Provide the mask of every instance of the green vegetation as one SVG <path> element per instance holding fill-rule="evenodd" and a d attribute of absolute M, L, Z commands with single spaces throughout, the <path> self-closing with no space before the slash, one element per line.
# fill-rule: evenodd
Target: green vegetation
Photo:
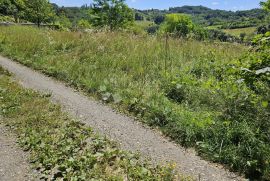
<path fill-rule="evenodd" d="M 20 17 L 22 17 L 24 15 L 22 11 L 24 8 L 24 0 L 0 0 L 0 14 L 12 16 L 15 20 L 15 22 L 18 22 Z"/>
<path fill-rule="evenodd" d="M 15 22 L 19 22 L 19 19 L 22 18 L 29 21 L 36 23 L 39 27 L 41 23 L 44 23 L 51 22 L 54 16 L 54 13 L 51 5 L 48 0 L 0 0 L 0 14 L 13 16 L 15 20 Z"/>
<path fill-rule="evenodd" d="M 91 6 L 84 5 L 81 7 L 59 7 L 55 4 L 49 4 L 47 0 L 36 0 L 32 1 L 24 0 L 0 0 L 0 14 L 7 16 L 12 16 L 15 20 L 15 22 L 24 22 L 25 20 L 39 24 L 39 21 L 56 25 L 61 30 L 81 30 L 90 28 L 101 27 L 111 29 L 127 29 L 132 31 L 136 34 L 144 34 L 146 33 L 153 34 L 159 31 L 161 25 L 170 14 L 182 14 L 189 15 L 194 25 L 196 25 L 195 36 L 191 35 L 190 37 L 194 37 L 200 40 L 215 38 L 214 40 L 225 40 L 237 42 L 243 42 L 246 36 L 247 36 L 245 32 L 241 32 L 242 36 L 238 37 L 231 37 L 235 33 L 230 34 L 231 36 L 219 34 L 219 36 L 213 35 L 213 32 L 207 32 L 208 29 L 227 29 L 231 29 L 246 30 L 243 28 L 249 28 L 251 29 L 263 25 L 268 24 L 269 20 L 269 16 L 266 12 L 267 8 L 267 2 L 263 3 L 266 10 L 260 9 L 255 9 L 244 11 L 238 11 L 236 12 L 220 10 L 214 10 L 201 6 L 187 6 L 170 8 L 169 10 L 159 10 L 155 9 L 147 10 L 132 10 L 126 5 L 124 0 L 97 0 L 92 3 Z M 149 22 L 155 24 L 145 28 L 142 28 L 140 23 L 133 23 L 134 21 Z M 247 39 L 250 40 L 252 36 Z M 38 10 L 38 12 L 33 11 Z"/>
<path fill-rule="evenodd" d="M 243 33 L 247 35 L 250 35 L 255 34 L 255 33 L 257 29 L 256 27 L 250 27 L 246 28 L 232 29 L 224 29 L 223 31 L 229 34 L 240 37 L 241 34 Z"/>
<path fill-rule="evenodd" d="M 9 74 L 0 67 L 0 108 L 1 124 L 4 124 L 11 128 L 19 137 L 19 143 L 23 149 L 31 152 L 31 160 L 35 167 L 41 174 L 42 179 L 55 180 L 88 180 L 92 179 L 97 180 L 153 180 L 188 180 L 177 175 L 173 170 L 173 165 L 166 167 L 158 166 L 154 167 L 149 164 L 140 161 L 138 156 L 121 150 L 116 146 L 116 144 L 105 138 L 97 135 L 89 128 L 84 125 L 69 118 L 66 114 L 62 113 L 60 107 L 51 103 L 47 97 L 49 95 L 41 95 L 35 92 L 28 90 L 22 88 L 10 78 Z"/>
<path fill-rule="evenodd" d="M 261 2 L 261 5 L 265 10 L 270 11 L 270 1 L 268 0 L 265 2 Z"/>
<path fill-rule="evenodd" d="M 144 30 L 145 31 L 150 27 L 154 26 L 155 25 L 154 22 L 148 21 L 136 21 L 134 22 L 137 28 L 138 27 L 140 29 Z"/>
<path fill-rule="evenodd" d="M 171 33 L 175 34 L 180 37 L 185 37 L 190 33 L 192 32 L 194 28 L 194 24 L 193 24 L 191 19 L 189 16 L 182 14 L 167 14 L 165 18 L 165 22 L 162 24 L 161 31 L 163 31 L 166 33 Z"/>
<path fill-rule="evenodd" d="M 249 27 L 256 26 L 261 23 L 261 22 L 265 17 L 265 13 L 263 10 L 259 9 L 255 9 L 244 11 L 236 11 L 236 12 L 220 10 L 212 10 L 212 9 L 201 6 L 183 6 L 185 7 L 180 7 L 172 8 L 168 11 L 175 13 L 177 12 L 180 13 L 184 13 L 191 14 L 195 15 L 194 20 L 194 21 L 198 23 L 206 26 L 211 25 L 209 26 L 216 25 L 221 25 L 223 30 L 224 29 L 228 29 Z"/>
<path fill-rule="evenodd" d="M 56 12 L 56 16 L 63 16 L 67 17 L 72 24 L 73 27 L 75 27 L 77 26 L 79 21 L 82 20 L 88 21 L 89 24 L 91 20 L 91 16 L 89 14 L 88 7 L 84 7 L 84 6 L 80 8 L 81 7 L 59 7 L 55 4 L 53 4 L 54 11 Z"/>
<path fill-rule="evenodd" d="M 79 8 L 88 19 L 79 21 L 81 26 L 109 27 L 110 32 L 100 31 L 88 33 L 72 32 L 64 32 L 22 27 L 0 27 L 0 52 L 28 66 L 68 83 L 74 87 L 80 89 L 97 98 L 139 118 L 148 125 L 161 128 L 163 133 L 182 145 L 189 147 L 195 147 L 201 155 L 213 161 L 223 163 L 232 169 L 246 174 L 249 178 L 263 180 L 270 180 L 270 106 L 269 102 L 270 98 L 269 61 L 270 40 L 269 26 L 261 23 L 268 17 L 266 11 L 259 9 L 247 11 L 230 12 L 210 9 L 203 7 L 194 7 L 186 6 L 162 11 L 156 10 L 136 11 L 135 16 L 137 22 L 132 27 L 132 12 L 122 1 L 96 0 L 93 8 L 85 7 Z M 253 47 L 249 49 L 243 45 L 215 42 L 197 41 L 193 39 L 202 40 L 219 40 L 225 42 L 244 42 L 248 40 Z M 146 36 L 144 29 L 149 33 L 164 32 L 178 36 L 174 39 L 161 33 L 156 36 Z M 248 34 L 254 30 L 253 26 L 261 24 L 257 31 L 258 35 L 249 37 Z M 61 13 L 67 13 L 59 9 L 57 16 L 61 17 Z M 268 1 L 262 4 L 268 11 Z M 206 30 L 200 26 L 211 26 Z M 190 16 L 178 13 L 195 14 Z M 121 30 L 126 27 L 126 31 Z"/>
<path fill-rule="evenodd" d="M 269 133 L 269 107 L 267 95 L 270 91 L 264 83 L 260 81 L 254 85 L 261 87 L 259 92 L 245 83 L 242 67 L 249 68 L 259 55 L 259 52 L 252 52 L 253 58 L 242 58 L 247 52 L 245 46 L 220 43 L 212 43 L 169 39 L 167 45 L 161 37 L 135 36 L 126 33 L 116 32 L 106 33 L 104 32 L 85 34 L 40 30 L 32 28 L 18 27 L 2 27 L 0 37 L 1 45 L 0 49 L 2 53 L 28 66 L 32 67 L 58 79 L 68 82 L 72 86 L 82 89 L 89 94 L 101 99 L 105 102 L 116 105 L 122 110 L 128 111 L 138 117 L 144 122 L 152 126 L 157 126 L 166 134 L 182 145 L 196 147 L 199 153 L 209 159 L 226 164 L 231 168 L 246 173 L 249 177 L 269 179 L 269 170 L 270 146 L 268 137 Z"/>
<path fill-rule="evenodd" d="M 52 4 L 47 0 L 0 0 L 0 14 L 4 15 L 13 16 L 16 22 L 20 22 L 18 20 L 19 17 L 23 19 L 34 23 L 38 25 L 38 27 L 43 23 L 50 23 L 58 25 L 62 30 L 66 28 L 70 29 L 74 27 L 85 28 L 89 28 L 90 24 L 96 27 L 107 27 L 111 30 L 113 30 L 121 28 L 125 28 L 132 25 L 134 19 L 134 15 L 133 10 L 128 7 L 125 3 L 125 0 L 94 0 L 91 8 L 86 6 L 79 8 L 59 8 L 56 4 Z"/>
<path fill-rule="evenodd" d="M 94 17 L 93 24 L 95 26 L 100 27 L 104 27 L 108 26 L 110 30 L 120 29 L 118 28 L 126 27 L 132 23 L 134 19 L 133 11 L 125 4 L 125 0 L 94 0 L 93 7 L 91 10 Z"/>
<path fill-rule="evenodd" d="M 268 25 L 270 16 L 266 13 L 267 7 L 267 2 L 263 3 L 265 9 L 254 9 L 246 11 L 238 11 L 236 12 L 220 10 L 214 10 L 201 6 L 187 6 L 170 8 L 169 10 L 141 10 L 131 9 L 126 5 L 125 0 L 95 0 L 90 6 L 84 5 L 81 7 L 59 7 L 55 4 L 49 4 L 47 0 L 0 0 L 0 14 L 6 16 L 0 16 L 0 20 L 12 20 L 4 17 L 13 16 L 14 22 L 22 22 L 29 21 L 40 25 L 41 22 L 51 24 L 47 27 L 52 27 L 56 29 L 68 31 L 70 30 L 77 31 L 83 31 L 86 29 L 104 29 L 115 30 L 124 29 L 137 35 L 151 34 L 155 34 L 166 31 L 174 32 L 174 36 L 191 38 L 199 40 L 216 40 L 226 42 L 249 43 L 254 36 L 255 32 L 249 32 L 259 26 L 259 31 L 263 31 Z M 188 20 L 190 26 L 188 27 L 182 23 Z M 179 23 L 179 18 L 182 19 Z"/>
<path fill-rule="evenodd" d="M 0 22 L 13 22 L 11 23 L 15 22 L 14 18 L 13 18 L 9 16 L 0 16 Z"/>
<path fill-rule="evenodd" d="M 82 19 L 78 21 L 78 28 L 83 29 L 91 28 L 91 24 L 86 20 Z"/>
<path fill-rule="evenodd" d="M 174 7 L 167 10 L 159 10 L 155 9 L 149 10 L 135 10 L 135 15 L 136 20 L 141 21 L 149 20 L 156 23 L 156 27 L 150 28 L 150 30 L 155 29 L 153 30 L 159 29 L 160 24 L 161 24 L 165 21 L 165 17 L 169 14 L 183 14 L 190 15 L 193 22 L 196 26 L 195 36 L 193 35 L 189 36 L 201 40 L 208 39 L 213 40 L 217 40 L 229 42 L 248 43 L 254 36 L 257 27 L 262 25 L 269 24 L 269 16 L 265 10 L 261 9 L 255 9 L 243 11 L 236 11 L 236 12 L 220 10 L 213 10 L 209 8 L 201 6 L 184 6 L 182 7 Z M 250 32 L 250 31 L 254 29 L 254 32 Z M 147 31 L 152 33 L 154 31 Z M 239 31 L 244 30 L 241 32 Z"/>
<path fill-rule="evenodd" d="M 192 15 L 192 19 L 195 23 L 205 27 L 210 26 L 219 26 L 223 29 L 232 29 L 237 28 L 252 27 L 260 25 L 267 15 L 265 11 L 261 9 L 255 9 L 243 11 L 236 11 L 236 12 L 221 10 L 214 10 L 206 7 L 200 6 L 185 6 L 181 7 L 173 7 L 168 10 L 159 10 L 155 9 L 149 10 L 136 10 L 143 18 L 139 18 L 145 21 L 145 19 L 153 21 L 158 22 L 159 25 L 163 21 L 166 14 L 177 13 Z"/>
<path fill-rule="evenodd" d="M 167 14 L 164 21 L 156 31 L 158 30 L 159 32 L 159 34 L 164 34 L 167 36 L 169 35 L 173 37 L 184 38 L 190 38 L 198 40 L 204 40 L 210 37 L 206 29 L 204 29 L 201 27 L 193 23 L 190 16 L 183 14 Z M 148 33 L 150 29 L 149 27 L 148 31 Z"/>
<path fill-rule="evenodd" d="M 25 10 L 26 14 L 25 18 L 32 22 L 36 23 L 39 27 L 42 23 L 50 22 L 53 17 L 54 17 L 54 13 L 51 5 L 48 0 L 26 0 L 24 1 L 25 5 Z"/>
<path fill-rule="evenodd" d="M 63 14 L 58 14 L 60 15 L 55 18 L 55 23 L 53 24 L 57 25 L 58 29 L 61 30 L 69 30 L 73 26 L 69 19 Z M 78 23 L 79 28 L 81 25 L 81 23 L 79 21 Z M 80 26 L 79 24 L 80 23 Z"/>
<path fill-rule="evenodd" d="M 156 26 L 154 22 L 148 21 L 135 21 L 133 25 L 135 26 L 130 26 L 128 29 L 128 31 L 136 35 L 146 35 L 147 33 L 150 34 L 156 34 L 159 28 L 159 26 Z"/>

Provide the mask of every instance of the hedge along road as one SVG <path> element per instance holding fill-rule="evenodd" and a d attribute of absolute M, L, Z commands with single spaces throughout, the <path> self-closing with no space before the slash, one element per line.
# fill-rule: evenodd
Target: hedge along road
<path fill-rule="evenodd" d="M 109 137 L 119 143 L 123 149 L 134 152 L 138 152 L 145 158 L 151 158 L 154 162 L 164 164 L 162 163 L 171 162 L 176 163 L 176 170 L 184 174 L 189 175 L 199 180 L 219 181 L 244 180 L 244 179 L 218 165 L 203 160 L 191 149 L 187 150 L 184 148 L 171 142 L 157 131 L 151 129 L 143 125 L 138 121 L 124 115 L 118 113 L 109 107 L 100 103 L 95 100 L 80 93 L 64 84 L 26 67 L 6 58 L 0 56 L 0 65 L 7 70 L 14 74 L 15 77 L 24 87 L 33 89 L 45 93 L 50 93 L 52 96 L 52 100 L 60 103 L 67 112 L 82 122 L 93 128 L 97 132 Z"/>

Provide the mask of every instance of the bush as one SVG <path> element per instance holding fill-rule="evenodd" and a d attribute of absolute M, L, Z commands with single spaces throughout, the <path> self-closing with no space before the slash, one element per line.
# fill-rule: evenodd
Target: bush
<path fill-rule="evenodd" d="M 82 19 L 78 21 L 77 25 L 79 29 L 87 29 L 91 28 L 91 24 L 86 20 L 84 19 Z"/>
<path fill-rule="evenodd" d="M 158 32 L 159 28 L 159 26 L 158 25 L 154 25 L 147 28 L 147 33 L 150 34 L 156 34 Z"/>
<path fill-rule="evenodd" d="M 181 14 L 167 14 L 165 18 L 165 22 L 161 25 L 161 31 L 164 32 L 173 34 L 180 37 L 187 37 L 188 34 L 191 33 L 194 27 L 194 23 L 193 25 L 191 18 L 187 15 Z"/>
<path fill-rule="evenodd" d="M 222 42 L 241 42 L 239 38 L 231 35 L 227 34 L 224 32 L 220 30 L 208 30 L 208 38 L 211 40 L 218 40 Z"/>
<path fill-rule="evenodd" d="M 15 23 L 15 22 L 14 18 L 13 18 L 9 16 L 4 16 L 0 15 L 0 22 L 10 22 Z"/>

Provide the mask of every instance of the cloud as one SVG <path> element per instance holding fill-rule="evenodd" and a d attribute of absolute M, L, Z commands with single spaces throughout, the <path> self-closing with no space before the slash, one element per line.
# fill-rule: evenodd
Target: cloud
<path fill-rule="evenodd" d="M 220 2 L 212 2 L 211 4 L 215 6 L 220 4 L 218 3 Z"/>

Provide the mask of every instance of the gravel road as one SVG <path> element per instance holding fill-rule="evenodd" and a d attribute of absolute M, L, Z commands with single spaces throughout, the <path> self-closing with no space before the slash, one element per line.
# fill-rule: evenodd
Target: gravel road
<path fill-rule="evenodd" d="M 15 75 L 15 77 L 24 87 L 47 93 L 51 93 L 53 101 L 60 103 L 69 114 L 90 126 L 97 132 L 107 136 L 113 140 L 117 141 L 123 149 L 134 152 L 139 151 L 144 157 L 149 157 L 154 161 L 158 163 L 165 163 L 169 161 L 175 162 L 177 165 L 177 170 L 185 174 L 190 175 L 199 180 L 220 181 L 245 180 L 228 171 L 221 166 L 216 164 L 210 163 L 201 159 L 193 150 L 187 150 L 163 137 L 159 132 L 151 129 L 130 117 L 118 113 L 111 108 L 98 102 L 91 98 L 69 87 L 64 84 L 26 67 L 12 61 L 4 57 L 0 57 L 0 65 Z"/>

